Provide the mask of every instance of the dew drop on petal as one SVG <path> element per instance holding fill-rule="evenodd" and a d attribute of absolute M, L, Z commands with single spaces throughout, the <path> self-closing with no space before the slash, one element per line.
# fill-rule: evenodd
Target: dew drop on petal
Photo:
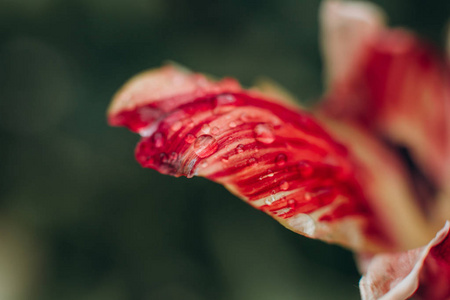
<path fill-rule="evenodd" d="M 243 144 L 239 144 L 238 146 L 237 144 L 236 151 L 237 153 L 241 153 L 244 152 L 244 146 Z"/>
<path fill-rule="evenodd" d="M 218 147 L 218 145 L 216 139 L 210 135 L 201 135 L 195 140 L 194 145 L 194 150 L 197 155 L 201 158 L 209 157 L 210 156 L 215 153 Z"/>
<path fill-rule="evenodd" d="M 211 133 L 215 135 L 217 135 L 220 131 L 218 127 L 214 127 L 211 129 Z"/>
<path fill-rule="evenodd" d="M 294 208 L 296 207 L 297 203 L 294 199 L 289 199 L 288 202 L 287 201 L 289 207 Z"/>
<path fill-rule="evenodd" d="M 287 156 L 285 154 L 281 153 L 282 154 L 278 154 L 275 160 L 276 165 L 280 167 L 285 165 L 287 160 Z"/>
<path fill-rule="evenodd" d="M 242 113 L 244 114 L 241 114 L 240 119 L 244 122 L 250 122 L 252 119 L 250 115 L 246 113 Z"/>
<path fill-rule="evenodd" d="M 248 165 L 256 165 L 257 163 L 257 159 L 253 157 L 251 157 L 248 161 Z"/>
<path fill-rule="evenodd" d="M 216 106 L 213 111 L 214 114 L 218 115 L 222 114 L 227 113 L 234 109 L 236 102 L 236 98 L 232 95 L 228 94 L 225 94 L 217 96 L 216 101 Z"/>
<path fill-rule="evenodd" d="M 289 188 L 289 184 L 288 182 L 283 180 L 283 181 L 280 182 L 280 189 L 284 191 L 288 189 Z"/>
<path fill-rule="evenodd" d="M 254 131 L 256 136 L 256 140 L 262 143 L 266 144 L 270 144 L 274 142 L 275 138 L 275 136 L 272 127 L 266 124 L 259 124 L 255 126 Z"/>
<path fill-rule="evenodd" d="M 228 157 L 222 157 L 221 161 L 223 162 L 221 163 L 226 163 L 230 160 L 229 159 Z"/>
<path fill-rule="evenodd" d="M 312 163 L 310 163 L 306 161 L 301 161 L 300 163 L 299 161 L 298 167 L 300 174 L 304 177 L 308 177 L 312 175 L 314 170 L 311 164 Z"/>
<path fill-rule="evenodd" d="M 192 119 L 188 119 L 184 122 L 186 122 L 185 125 L 186 123 L 185 127 L 189 129 L 194 127 L 195 125 L 194 121 Z"/>
<path fill-rule="evenodd" d="M 234 104 L 236 102 L 236 98 L 233 95 L 229 94 L 225 94 L 217 96 L 217 105 L 227 105 Z"/>
<path fill-rule="evenodd" d="M 194 135 L 189 133 L 190 134 L 187 134 L 185 138 L 185 142 L 190 144 L 193 143 L 196 139 Z"/>
<path fill-rule="evenodd" d="M 280 209 L 274 212 L 275 215 L 280 216 L 281 216 L 290 212 L 291 208 L 290 207 L 286 207 L 281 209 Z"/>
<path fill-rule="evenodd" d="M 186 176 L 187 178 L 191 178 L 196 175 L 196 173 L 194 169 L 194 167 L 197 161 L 197 158 L 193 158 L 195 159 L 191 160 L 187 166 L 186 171 Z"/>
<path fill-rule="evenodd" d="M 229 127 L 231 128 L 235 128 L 237 126 L 236 122 L 233 121 L 229 123 Z"/>
<path fill-rule="evenodd" d="M 160 148 L 163 147 L 165 140 L 163 133 L 157 132 L 153 135 L 153 138 L 154 144 L 156 148 Z"/>
<path fill-rule="evenodd" d="M 201 129 L 205 134 L 209 134 L 211 129 L 210 130 L 210 126 L 208 124 L 204 124 Z"/>
<path fill-rule="evenodd" d="M 265 204 L 269 205 L 273 204 L 276 200 L 275 193 L 275 191 L 272 191 L 272 193 L 270 197 L 268 198 L 266 198 L 265 203 Z"/>
<path fill-rule="evenodd" d="M 171 130 L 176 131 L 180 130 L 182 126 L 182 122 L 181 121 L 177 121 L 171 125 Z"/>
<path fill-rule="evenodd" d="M 310 192 L 306 192 L 304 195 L 305 200 L 310 201 L 312 198 L 312 194 Z"/>
<path fill-rule="evenodd" d="M 310 216 L 306 214 L 300 213 L 293 217 L 288 221 L 288 223 L 295 231 L 296 232 L 301 232 L 307 235 L 308 236 L 314 237 L 316 233 L 316 226 L 315 222 Z"/>

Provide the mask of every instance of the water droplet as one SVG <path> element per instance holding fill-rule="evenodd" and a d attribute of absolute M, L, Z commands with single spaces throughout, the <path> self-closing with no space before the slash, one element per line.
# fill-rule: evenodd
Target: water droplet
<path fill-rule="evenodd" d="M 276 201 L 276 196 L 275 198 L 274 193 L 272 193 L 272 195 L 268 198 L 266 198 L 265 202 L 267 205 L 271 205 L 272 204 Z M 274 190 L 273 192 L 275 192 Z"/>
<path fill-rule="evenodd" d="M 241 153 L 244 152 L 244 146 L 243 144 L 239 144 L 238 146 L 237 144 L 236 151 L 237 153 Z"/>
<path fill-rule="evenodd" d="M 187 178 L 191 178 L 196 175 L 196 170 L 195 172 L 194 167 L 197 161 L 197 158 L 195 158 L 191 160 L 187 166 L 185 173 Z"/>
<path fill-rule="evenodd" d="M 248 161 L 248 165 L 252 166 L 250 165 L 256 165 L 257 163 L 257 159 L 253 157 L 251 157 Z"/>
<path fill-rule="evenodd" d="M 221 163 L 226 163 L 230 160 L 229 159 L 228 157 L 222 157 L 221 161 L 223 162 Z"/>
<path fill-rule="evenodd" d="M 275 160 L 276 165 L 280 167 L 285 165 L 287 160 L 287 156 L 285 154 L 281 153 L 282 154 L 278 154 Z"/>
<path fill-rule="evenodd" d="M 163 134 L 159 132 L 156 132 L 153 136 L 153 141 L 156 148 L 160 148 L 164 145 L 165 139 Z"/>
<path fill-rule="evenodd" d="M 267 169 L 267 177 L 273 177 L 274 175 L 273 171 L 269 169 L 268 171 Z"/>
<path fill-rule="evenodd" d="M 202 162 L 200 166 L 203 168 L 206 168 L 208 166 L 208 162 L 206 161 L 204 162 Z"/>
<path fill-rule="evenodd" d="M 290 207 L 287 207 L 280 209 L 274 212 L 277 216 L 281 216 L 290 212 L 291 208 Z"/>
<path fill-rule="evenodd" d="M 293 199 L 289 199 L 288 202 L 287 201 L 289 207 L 293 208 L 297 206 L 297 202 Z"/>
<path fill-rule="evenodd" d="M 194 135 L 189 133 L 190 134 L 187 134 L 185 138 L 185 142 L 190 144 L 193 143 L 196 139 Z"/>
<path fill-rule="evenodd" d="M 305 200 L 310 201 L 312 198 L 312 194 L 310 192 L 306 192 L 304 195 Z"/>
<path fill-rule="evenodd" d="M 231 128 L 235 128 L 237 126 L 236 122 L 233 121 L 229 123 L 229 127 Z"/>
<path fill-rule="evenodd" d="M 234 109 L 236 102 L 236 98 L 232 95 L 228 94 L 225 94 L 217 96 L 216 101 L 216 106 L 213 110 L 213 113 L 217 115 L 228 113 Z"/>
<path fill-rule="evenodd" d="M 257 124 L 259 125 L 255 126 L 254 131 L 256 136 L 256 140 L 262 143 L 266 144 L 270 144 L 275 141 L 275 136 L 272 127 L 266 124 Z"/>
<path fill-rule="evenodd" d="M 299 161 L 298 167 L 300 174 L 304 177 L 308 177 L 312 175 L 314 170 L 311 164 L 312 163 L 310 163 L 306 161 L 301 161 L 300 163 Z"/>
<path fill-rule="evenodd" d="M 197 155 L 201 158 L 209 157 L 211 155 L 217 151 L 218 145 L 216 139 L 210 135 L 200 135 L 195 141 L 194 146 L 194 150 Z"/>
<path fill-rule="evenodd" d="M 194 127 L 195 125 L 194 121 L 191 119 L 187 119 L 185 122 L 186 125 L 184 126 L 189 129 Z"/>
<path fill-rule="evenodd" d="M 211 131 L 212 134 L 217 135 L 220 131 L 218 127 L 213 127 Z"/>
<path fill-rule="evenodd" d="M 252 119 L 250 115 L 246 113 L 242 113 L 244 114 L 241 114 L 240 119 L 244 122 L 250 122 Z"/>
<path fill-rule="evenodd" d="M 225 94 L 217 96 L 217 105 L 228 105 L 233 104 L 236 102 L 236 98 L 233 95 L 229 94 Z"/>
<path fill-rule="evenodd" d="M 209 134 L 211 129 L 210 130 L 210 126 L 208 124 L 204 124 L 201 129 L 205 134 Z"/>
<path fill-rule="evenodd" d="M 293 228 L 295 232 L 302 232 L 308 236 L 314 237 L 316 234 L 316 226 L 315 222 L 310 216 L 306 214 L 301 213 L 294 216 L 288 220 L 288 222 L 289 226 Z"/>
<path fill-rule="evenodd" d="M 176 131 L 180 130 L 182 126 L 183 125 L 181 121 L 176 121 L 176 122 L 172 124 L 171 129 L 171 130 Z"/>
<path fill-rule="evenodd" d="M 289 184 L 288 182 L 283 180 L 283 181 L 280 182 L 280 189 L 284 191 L 288 189 L 289 188 Z"/>

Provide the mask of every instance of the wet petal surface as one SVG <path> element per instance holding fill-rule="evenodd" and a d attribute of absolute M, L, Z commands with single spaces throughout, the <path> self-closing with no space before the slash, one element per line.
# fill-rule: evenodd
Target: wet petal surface
<path fill-rule="evenodd" d="M 358 156 L 333 138 L 307 113 L 291 109 L 257 92 L 243 90 L 232 79 L 216 83 L 198 74 L 181 73 L 186 85 L 180 85 L 172 80 L 158 80 L 158 90 L 170 91 L 165 94 L 153 92 L 151 88 L 142 86 L 166 76 L 168 66 L 132 80 L 116 97 L 109 112 L 109 122 L 114 125 L 122 125 L 142 134 L 142 139 L 136 149 L 136 158 L 142 166 L 175 176 L 202 176 L 224 185 L 232 192 L 256 208 L 269 214 L 289 229 L 308 236 L 343 245 L 353 249 L 372 252 L 399 247 L 392 242 L 395 238 L 389 220 L 383 216 L 378 192 L 364 192 L 361 185 L 372 185 L 372 190 L 383 190 L 383 184 L 372 184 L 375 173 L 363 171 L 368 166 Z M 380 168 L 394 169 L 388 157 L 371 150 L 373 156 L 379 156 Z M 171 77 L 178 76 L 176 69 L 170 69 Z M 134 99 L 125 106 L 122 99 Z"/>

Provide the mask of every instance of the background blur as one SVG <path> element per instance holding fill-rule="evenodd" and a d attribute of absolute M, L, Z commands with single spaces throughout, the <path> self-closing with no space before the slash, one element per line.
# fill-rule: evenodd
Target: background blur
<path fill-rule="evenodd" d="M 121 129 L 107 127 L 105 112 L 112 95 L 129 77 L 145 69 L 155 67 L 167 60 L 173 60 L 196 70 L 220 76 L 232 75 L 248 86 L 257 76 L 267 76 L 279 82 L 304 101 L 314 101 L 321 93 L 321 64 L 318 46 L 317 0 L 214 1 L 208 0 L 60 0 L 0 0 L 0 300 L 57 299 L 118 300 L 127 299 L 229 299 L 233 300 L 304 299 L 359 299 L 358 276 L 350 253 L 340 248 L 304 238 L 285 229 L 263 213 L 255 211 L 219 186 L 202 179 L 176 179 L 143 169 L 134 161 L 133 152 L 138 136 Z M 393 25 L 406 25 L 442 46 L 445 23 L 450 14 L 450 1 L 385 0 L 376 2 L 385 8 Z"/>

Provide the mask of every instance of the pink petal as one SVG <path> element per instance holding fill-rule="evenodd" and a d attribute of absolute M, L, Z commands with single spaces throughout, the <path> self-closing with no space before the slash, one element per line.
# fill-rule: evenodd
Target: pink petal
<path fill-rule="evenodd" d="M 379 254 L 372 258 L 368 266 L 367 272 L 362 278 L 360 282 L 361 295 L 364 300 L 381 299 L 386 300 L 390 299 L 395 300 L 400 300 L 415 296 L 420 299 L 435 300 L 446 300 L 450 299 L 450 224 L 448 221 L 442 230 L 439 231 L 436 236 L 427 246 L 401 253 Z"/>
<path fill-rule="evenodd" d="M 136 148 L 136 157 L 142 166 L 154 169 L 162 173 L 177 176 L 202 176 L 224 185 L 232 192 L 254 207 L 267 213 L 291 230 L 308 236 L 343 245 L 361 251 L 373 252 L 411 245 L 406 243 L 393 243 L 403 236 L 414 235 L 416 242 L 424 236 L 420 214 L 405 207 L 407 220 L 399 218 L 392 205 L 382 205 L 389 202 L 395 206 L 404 200 L 394 201 L 389 197 L 383 200 L 384 196 L 392 190 L 395 198 L 408 198 L 408 187 L 403 181 L 403 174 L 394 157 L 363 133 L 348 135 L 342 141 L 361 144 L 358 149 L 348 148 L 337 142 L 309 114 L 284 106 L 281 101 L 268 98 L 257 91 L 245 91 L 234 81 L 228 79 L 218 82 L 211 81 L 199 74 L 181 72 L 171 67 L 164 67 L 133 79 L 117 94 L 109 111 L 109 120 L 112 125 L 124 125 L 144 136 Z M 396 219 L 404 221 L 396 230 L 392 230 L 392 225 L 398 225 Z M 178 77 L 182 78 L 181 82 L 173 79 Z M 376 165 L 375 172 L 369 169 Z"/>

